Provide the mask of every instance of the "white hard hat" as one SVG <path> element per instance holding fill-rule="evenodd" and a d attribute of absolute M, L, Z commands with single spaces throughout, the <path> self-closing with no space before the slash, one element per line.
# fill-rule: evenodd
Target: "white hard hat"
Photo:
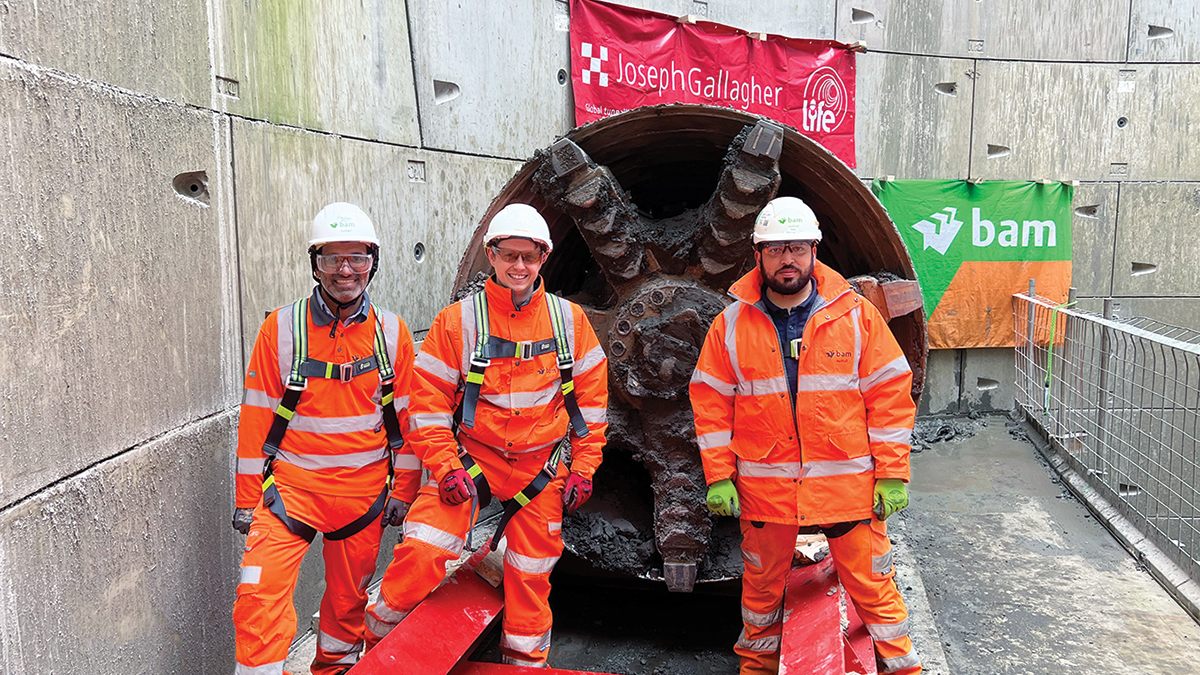
<path fill-rule="evenodd" d="M 805 240 L 820 241 L 822 237 L 818 221 L 813 211 L 800 199 L 793 197 L 777 197 L 769 202 L 758 215 L 755 222 L 753 240 L 755 244 L 763 242 Z"/>
<path fill-rule="evenodd" d="M 505 206 L 494 216 L 490 222 L 484 238 L 485 246 L 491 245 L 495 240 L 512 237 L 526 238 L 545 246 L 547 251 L 551 251 L 553 247 L 547 223 L 537 210 L 530 205 L 519 203 L 513 203 Z"/>
<path fill-rule="evenodd" d="M 313 220 L 309 244 L 311 248 L 334 242 L 360 242 L 378 247 L 379 243 L 372 222 L 367 214 L 360 207 L 344 202 L 335 202 L 324 207 Z"/>

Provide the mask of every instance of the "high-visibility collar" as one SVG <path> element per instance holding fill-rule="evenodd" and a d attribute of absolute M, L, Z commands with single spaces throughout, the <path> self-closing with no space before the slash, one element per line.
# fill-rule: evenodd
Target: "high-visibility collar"
<path fill-rule="evenodd" d="M 494 274 L 486 279 L 485 290 L 488 305 L 493 311 L 509 313 L 519 311 L 525 311 L 529 308 L 538 306 L 537 303 L 544 303 L 545 287 L 540 274 L 535 281 L 533 293 L 528 301 L 519 305 L 514 302 L 513 291 L 499 283 Z"/>

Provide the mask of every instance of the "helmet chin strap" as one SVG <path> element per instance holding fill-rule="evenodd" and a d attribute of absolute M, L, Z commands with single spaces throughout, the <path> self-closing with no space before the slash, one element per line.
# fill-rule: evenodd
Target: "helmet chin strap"
<path fill-rule="evenodd" d="M 331 324 L 330 338 L 334 337 L 341 312 L 357 304 L 363 298 L 363 293 L 361 293 L 353 299 L 345 303 L 339 302 L 325 289 L 323 284 L 318 284 L 326 301 L 331 303 L 337 306 L 337 314 Z"/>

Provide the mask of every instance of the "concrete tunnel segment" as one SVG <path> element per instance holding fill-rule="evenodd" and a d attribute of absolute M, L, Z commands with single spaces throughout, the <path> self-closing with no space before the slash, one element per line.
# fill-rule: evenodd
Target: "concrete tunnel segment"
<path fill-rule="evenodd" d="M 531 203 L 548 220 L 556 251 L 542 271 L 548 289 L 583 305 L 610 359 L 609 441 L 592 501 L 563 524 L 566 548 L 601 569 L 664 581 L 674 590 L 690 590 L 693 583 L 740 577 L 740 534 L 733 519 L 711 519 L 704 507 L 704 486 L 685 387 L 707 327 L 728 301 L 727 286 L 754 264 L 748 241 L 757 208 L 774 196 L 797 196 L 814 208 L 824 235 L 818 258 L 849 279 L 884 312 L 914 371 L 913 397 L 918 401 L 923 389 L 928 351 L 924 310 L 910 299 L 917 295 L 915 269 L 899 234 L 882 205 L 856 175 L 825 148 L 792 129 L 737 110 L 697 105 L 675 104 L 634 109 L 577 128 L 526 162 L 493 200 L 466 249 L 455 282 L 455 300 L 478 288 L 488 269 L 482 238 L 491 217 L 510 202 Z M 879 283 L 909 298 L 888 311 Z M 783 146 L 766 154 L 761 135 L 764 130 Z M 728 262 L 708 259 L 721 247 Z"/>

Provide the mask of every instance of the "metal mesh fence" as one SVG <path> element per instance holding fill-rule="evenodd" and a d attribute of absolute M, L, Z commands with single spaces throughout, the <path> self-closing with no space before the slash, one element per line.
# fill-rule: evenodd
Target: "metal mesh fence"
<path fill-rule="evenodd" d="M 1140 319 L 1118 320 L 1061 307 L 1044 299 L 1021 294 L 1014 296 L 1016 343 L 1016 396 L 1018 405 L 1045 430 L 1053 444 L 1094 489 L 1194 580 L 1200 579 L 1200 333 Z"/>

